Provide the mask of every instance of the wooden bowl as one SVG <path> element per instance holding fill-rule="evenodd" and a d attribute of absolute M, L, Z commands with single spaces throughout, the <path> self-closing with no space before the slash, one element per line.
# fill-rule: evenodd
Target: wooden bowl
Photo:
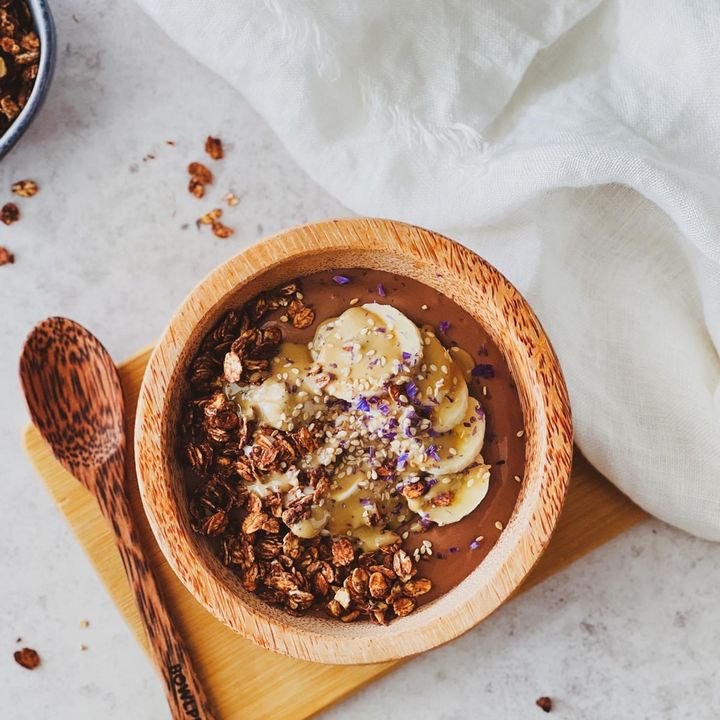
<path fill-rule="evenodd" d="M 144 507 L 156 538 L 170 565 L 197 600 L 222 622 L 259 645 L 304 660 L 340 664 L 367 663 L 397 659 L 432 648 L 463 634 L 497 608 L 520 584 L 546 547 L 562 507 L 571 470 L 572 436 L 570 407 L 561 369 L 543 329 L 523 297 L 496 269 L 465 247 L 427 230 L 391 221 L 361 218 L 324 222 L 291 229 L 267 239 L 237 255 L 207 276 L 190 294 L 171 321 L 150 358 L 140 393 L 135 437 L 137 470 Z M 189 364 L 205 334 L 225 311 L 280 283 L 313 272 L 337 267 L 365 267 L 400 274 L 424 283 L 452 299 L 484 326 L 507 360 L 517 386 L 523 410 L 526 436 L 526 475 L 511 520 L 484 561 L 457 587 L 412 614 L 381 627 L 367 622 L 346 624 L 318 617 L 295 617 L 267 604 L 242 588 L 240 580 L 216 558 L 204 539 L 192 532 L 175 445 L 179 414 L 179 398 Z"/>

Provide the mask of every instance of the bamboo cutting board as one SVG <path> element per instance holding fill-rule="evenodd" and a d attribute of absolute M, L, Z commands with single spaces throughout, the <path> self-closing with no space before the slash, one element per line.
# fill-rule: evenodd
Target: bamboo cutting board
<path fill-rule="evenodd" d="M 395 667 L 397 662 L 358 666 L 330 666 L 294 660 L 261 648 L 235 634 L 207 613 L 184 588 L 165 561 L 147 524 L 137 488 L 133 483 L 132 507 L 140 522 L 141 535 L 170 609 L 189 647 L 216 713 L 221 720 L 300 719 L 309 717 Z M 577 452 L 565 508 L 549 547 L 519 592 L 527 589 L 562 569 L 586 553 L 620 534 L 646 517 L 645 513 L 601 476 Z M 145 645 L 144 634 L 112 535 L 93 498 L 54 458 L 37 431 L 31 426 L 25 430 L 24 443 L 28 455 L 85 550 L 111 595 L 141 643 Z M 137 396 L 150 351 L 144 350 L 119 367 L 128 413 L 128 436 L 132 437 Z M 128 471 L 134 475 L 134 457 L 128 457 Z"/>

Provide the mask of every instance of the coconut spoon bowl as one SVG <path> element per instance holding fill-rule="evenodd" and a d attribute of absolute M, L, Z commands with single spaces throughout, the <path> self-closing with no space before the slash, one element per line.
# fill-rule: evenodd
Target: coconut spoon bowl
<path fill-rule="evenodd" d="M 136 463 L 142 499 L 153 532 L 171 567 L 197 600 L 223 623 L 257 644 L 300 659 L 328 663 L 369 663 L 398 659 L 433 648 L 466 632 L 503 603 L 519 586 L 546 547 L 561 511 L 572 466 L 572 433 L 570 408 L 564 380 L 556 357 L 542 327 L 526 301 L 500 272 L 467 248 L 435 233 L 405 224 L 383 220 L 361 218 L 323 222 L 291 229 L 269 238 L 238 254 L 209 274 L 181 304 L 151 356 L 140 393 L 136 424 Z M 333 268 L 366 268 L 390 272 L 416 280 L 448 297 L 480 323 L 506 359 L 521 401 L 526 441 L 524 480 L 510 520 L 486 558 L 461 583 L 416 611 L 383 627 L 366 622 L 348 624 L 312 615 L 296 617 L 267 604 L 242 587 L 240 579 L 217 558 L 207 540 L 192 531 L 183 471 L 176 451 L 180 422 L 181 396 L 191 362 L 205 336 L 227 310 L 238 307 L 259 293 L 306 274 Z"/>

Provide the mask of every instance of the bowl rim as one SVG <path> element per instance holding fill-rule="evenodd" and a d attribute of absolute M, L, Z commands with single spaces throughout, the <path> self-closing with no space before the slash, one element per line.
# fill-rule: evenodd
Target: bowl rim
<path fill-rule="evenodd" d="M 41 51 L 37 75 L 29 98 L 26 104 L 7 130 L 0 138 L 0 161 L 12 149 L 31 124 L 45 101 L 55 69 L 57 49 L 57 39 L 55 23 L 47 0 L 27 0 L 39 38 Z"/>
<path fill-rule="evenodd" d="M 149 524 L 163 554 L 183 584 L 207 610 L 232 629 L 261 646 L 302 660 L 338 664 L 354 664 L 394 660 L 433 648 L 464 633 L 491 613 L 517 589 L 543 552 L 560 515 L 570 476 L 573 445 L 570 403 L 560 366 L 546 334 L 524 298 L 499 271 L 466 247 L 433 232 L 407 224 L 369 217 L 326 221 L 288 229 L 252 245 L 211 271 L 188 295 L 174 315 L 150 357 L 139 394 L 135 430 L 135 460 L 140 493 Z M 188 535 L 166 466 L 167 449 L 162 446 L 168 386 L 181 361 L 183 350 L 201 321 L 242 285 L 278 266 L 310 253 L 358 251 L 395 253 L 411 262 L 430 263 L 449 275 L 475 271 L 483 273 L 507 305 L 523 316 L 523 337 L 512 335 L 537 383 L 526 388 L 532 396 L 537 432 L 531 430 L 538 456 L 530 467 L 526 457 L 526 476 L 512 518 L 486 558 L 465 580 L 435 601 L 375 632 L 331 621 L 338 633 L 315 628 L 313 619 L 295 617 L 246 601 L 208 569 L 193 543 L 182 539 Z M 492 309 L 507 321 L 501 309 Z"/>

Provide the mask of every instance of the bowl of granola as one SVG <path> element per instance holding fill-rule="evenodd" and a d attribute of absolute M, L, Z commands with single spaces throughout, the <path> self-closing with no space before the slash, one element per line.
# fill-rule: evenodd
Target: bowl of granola
<path fill-rule="evenodd" d="M 55 66 L 56 46 L 55 26 L 47 0 L 6 0 L 0 8 L 0 158 L 7 154 L 29 126 L 42 105 L 48 90 Z"/>
<path fill-rule="evenodd" d="M 497 270 L 465 247 L 429 231 L 396 222 L 363 218 L 325 222 L 284 231 L 232 258 L 205 278 L 181 305 L 151 356 L 140 393 L 136 425 L 136 466 L 145 510 L 156 538 L 170 565 L 197 600 L 229 627 L 262 646 L 302 659 L 330 663 L 380 662 L 419 653 L 459 636 L 496 609 L 521 583 L 546 546 L 562 507 L 571 468 L 572 432 L 569 402 L 560 367 L 542 327 L 522 296 Z"/>

